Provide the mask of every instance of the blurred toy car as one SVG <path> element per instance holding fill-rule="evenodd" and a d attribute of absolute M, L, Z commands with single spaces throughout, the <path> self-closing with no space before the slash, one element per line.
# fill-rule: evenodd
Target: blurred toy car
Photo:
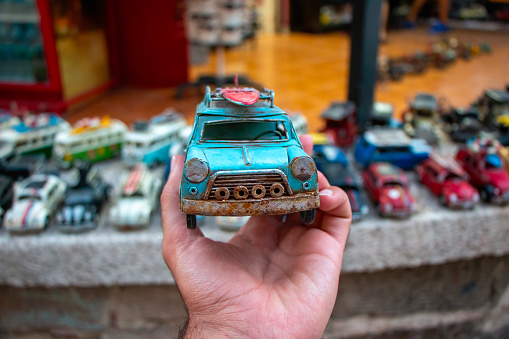
<path fill-rule="evenodd" d="M 168 154 L 170 149 L 174 144 L 179 142 L 179 132 L 188 125 L 184 117 L 172 109 L 168 109 L 160 115 L 154 117 L 148 121 L 141 121 L 135 122 L 133 129 L 126 133 L 125 142 L 122 148 L 122 157 L 125 162 L 132 166 L 142 162 L 150 166 L 157 163 L 165 163 L 168 158 Z"/>
<path fill-rule="evenodd" d="M 491 202 L 501 204 L 509 202 L 509 174 L 506 169 L 504 162 L 498 153 L 500 149 L 500 145 L 497 141 L 488 137 L 477 139 L 466 148 L 460 149 L 457 154 L 457 159 L 470 177 L 470 181 L 473 186 L 477 188 L 482 199 L 487 202 Z"/>
<path fill-rule="evenodd" d="M 418 164 L 427 158 L 432 149 L 425 140 L 417 139 L 410 139 L 403 130 L 390 128 L 377 128 L 366 132 L 360 137 L 356 144 L 354 153 L 356 161 L 364 167 L 366 167 L 370 164 L 376 162 L 388 162 L 396 166 L 406 170 L 411 169 Z"/>
<path fill-rule="evenodd" d="M 469 182 L 469 178 L 466 173 L 454 159 L 432 154 L 433 155 L 415 168 L 421 182 L 430 189 L 433 194 L 439 197 L 442 204 L 451 208 L 474 208 L 479 202 L 479 194 L 476 189 L 471 186 Z"/>
<path fill-rule="evenodd" d="M 19 118 L 8 113 L 5 113 L 0 111 L 0 131 L 3 130 L 9 129 L 16 125 L 18 125 L 20 122 Z"/>
<path fill-rule="evenodd" d="M 157 206 L 161 189 L 161 180 L 153 175 L 144 165 L 137 165 L 124 179 L 122 185 L 121 191 L 114 204 L 109 211 L 109 219 L 111 224 L 120 229 L 127 229 L 142 228 L 149 225 L 151 217 Z"/>
<path fill-rule="evenodd" d="M 60 132 L 55 138 L 54 156 L 63 168 L 70 168 L 75 161 L 82 162 L 98 162 L 112 158 L 120 154 L 127 129 L 126 125 L 121 121 L 107 117 L 100 118 L 99 117 L 81 119 L 74 125 L 72 130 Z"/>
<path fill-rule="evenodd" d="M 88 231 L 97 227 L 100 213 L 110 194 L 111 186 L 103 181 L 96 168 L 91 167 L 90 163 L 82 163 L 76 170 L 77 174 L 76 182 L 68 192 L 63 202 L 63 205 L 56 215 L 56 224 L 60 231 L 71 233 Z"/>
<path fill-rule="evenodd" d="M 448 114 L 442 115 L 442 119 L 445 123 L 445 129 L 450 135 L 453 141 L 461 143 L 464 143 L 471 139 L 476 137 L 484 128 L 479 119 L 479 110 L 475 107 L 472 106 L 466 109 L 454 108 Z"/>
<path fill-rule="evenodd" d="M 16 155 L 12 155 L 2 159 L 0 159 L 0 174 L 7 176 L 15 180 L 22 179 L 26 178 L 31 175 L 39 172 L 43 169 L 45 162 L 45 156 L 42 154 L 36 154 L 32 155 L 26 155 L 22 156 Z"/>
<path fill-rule="evenodd" d="M 208 87 L 204 99 L 197 109 L 194 130 L 189 143 L 180 189 L 181 195 L 180 206 L 183 213 L 187 214 L 187 226 L 191 229 L 196 228 L 196 215 L 221 216 L 275 215 L 300 212 L 302 223 L 309 224 L 314 221 L 315 211 L 319 205 L 318 184 L 316 167 L 312 159 L 305 153 L 289 118 L 286 113 L 273 104 L 274 92 L 266 89 L 261 93 L 251 88 L 219 88 L 212 92 Z"/>
<path fill-rule="evenodd" d="M 0 175 L 0 221 L 6 210 L 7 211 L 12 205 L 13 195 L 13 180 L 9 177 L 2 175 Z"/>
<path fill-rule="evenodd" d="M 185 156 L 186 152 L 187 152 L 187 148 L 193 129 L 191 126 L 187 126 L 180 130 L 178 135 L 178 139 L 171 147 L 168 154 L 167 159 L 165 163 L 165 169 L 163 175 L 163 183 L 167 182 L 171 169 L 171 163 L 173 156 L 177 155 L 181 155 Z"/>
<path fill-rule="evenodd" d="M 0 159 L 12 154 L 17 155 L 25 155 L 29 154 L 42 153 L 48 158 L 51 156 L 56 134 L 62 131 L 69 129 L 71 125 L 55 114 L 42 113 L 37 115 L 30 114 L 26 114 L 20 122 L 8 129 L 3 130 L 0 134 Z"/>
<path fill-rule="evenodd" d="M 302 114 L 300 113 L 292 113 L 294 114 L 289 114 L 290 119 L 295 130 L 298 136 L 300 136 L 308 133 L 309 127 L 307 118 Z"/>
<path fill-rule="evenodd" d="M 482 97 L 478 99 L 474 105 L 479 109 L 481 120 L 488 128 L 497 128 L 497 119 L 502 116 L 509 116 L 509 91 L 503 90 L 491 89 L 487 89 L 484 93 Z"/>
<path fill-rule="evenodd" d="M 357 134 L 356 115 L 357 108 L 353 102 L 343 102 L 335 101 L 322 113 L 321 118 L 325 120 L 325 125 L 323 132 L 331 134 L 333 138 L 334 142 L 337 146 L 351 146 L 353 143 Z"/>
<path fill-rule="evenodd" d="M 404 114 L 404 129 L 407 134 L 412 137 L 421 138 L 427 140 L 429 144 L 434 145 L 438 144 L 439 140 L 438 131 L 438 102 L 434 95 L 421 93 L 416 95 L 413 101 L 410 105 L 410 108 L 408 112 Z"/>
<path fill-rule="evenodd" d="M 394 107 L 392 104 L 384 102 L 375 102 L 371 111 L 370 124 L 373 127 L 380 126 L 387 127 L 399 127 L 400 123 L 394 119 Z"/>
<path fill-rule="evenodd" d="M 43 230 L 48 226 L 50 219 L 64 198 L 66 190 L 66 184 L 58 177 L 51 175 L 36 174 L 17 184 L 15 188 L 15 199 L 12 207 L 6 214 L 4 220 L 4 225 L 8 231 L 17 233 L 39 231 Z"/>
<path fill-rule="evenodd" d="M 409 191 L 409 182 L 407 177 L 402 170 L 388 163 L 381 162 L 372 164 L 362 172 L 362 176 L 366 190 L 376 204 L 380 215 L 384 217 L 407 218 L 417 211 L 417 204 L 414 198 Z"/>

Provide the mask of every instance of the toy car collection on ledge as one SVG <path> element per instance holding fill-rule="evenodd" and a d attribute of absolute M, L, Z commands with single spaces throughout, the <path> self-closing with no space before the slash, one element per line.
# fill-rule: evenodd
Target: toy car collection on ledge
<path fill-rule="evenodd" d="M 188 126 L 181 115 L 170 109 L 146 121 L 138 121 L 130 129 L 121 121 L 104 117 L 82 119 L 72 126 L 55 114 L 29 114 L 19 117 L 4 113 L 0 114 L 0 215 L 5 229 L 14 234 L 40 232 L 50 225 L 65 233 L 85 232 L 96 228 L 101 214 L 106 216 L 109 224 L 120 230 L 145 228 L 157 206 L 161 189 L 170 169 L 170 154 L 185 153 L 186 159 L 180 189 L 182 210 L 187 216 L 187 228 L 196 228 L 197 216 L 219 216 L 218 223 L 231 230 L 240 227 L 250 215 L 300 213 L 303 224 L 312 223 L 319 204 L 317 170 L 321 171 L 331 183 L 344 189 L 350 201 L 354 221 L 369 215 L 369 205 L 360 184 L 361 179 L 376 211 L 382 217 L 407 218 L 421 210 L 412 194 L 411 181 L 403 171 L 414 169 L 419 180 L 443 206 L 453 209 L 472 209 L 482 202 L 500 205 L 509 204 L 509 150 L 508 146 L 509 132 L 509 93 L 505 90 L 488 90 L 467 109 L 455 108 L 429 94 L 418 94 L 403 115 L 403 123 L 394 119 L 392 104 L 375 102 L 369 129 L 357 137 L 356 108 L 352 103 L 334 102 L 323 114 L 325 125 L 322 134 L 316 134 L 312 158 L 304 152 L 295 127 L 303 134 L 307 129 L 304 116 L 299 114 L 288 115 L 274 104 L 274 92 L 270 90 L 258 91 L 251 88 L 220 88 L 213 91 L 208 89 L 203 100 L 197 107 L 194 127 Z M 114 175 L 122 179 L 113 186 L 104 179 L 94 163 L 121 157 L 108 163 L 122 165 L 124 175 Z M 438 152 L 450 139 L 461 143 L 455 157 Z M 159 164 L 167 166 L 161 178 L 151 169 Z M 361 174 L 356 171 L 357 167 L 363 167 Z"/>

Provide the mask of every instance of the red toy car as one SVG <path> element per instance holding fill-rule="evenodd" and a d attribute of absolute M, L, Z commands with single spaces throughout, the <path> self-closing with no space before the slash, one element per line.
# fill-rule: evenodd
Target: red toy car
<path fill-rule="evenodd" d="M 325 127 L 322 132 L 332 135 L 335 144 L 340 147 L 348 147 L 352 145 L 357 135 L 356 115 L 357 109 L 356 105 L 352 101 L 342 102 L 335 101 L 323 112 L 321 116 L 325 121 Z"/>
<path fill-rule="evenodd" d="M 362 175 L 367 192 L 369 193 L 374 202 L 378 204 L 378 209 L 381 216 L 395 217 L 400 218 L 409 218 L 413 212 L 417 211 L 417 205 L 414 198 L 409 191 L 409 182 L 407 177 L 402 170 L 388 163 L 381 162 L 370 165 L 367 169 L 363 171 Z"/>
<path fill-rule="evenodd" d="M 452 208 L 474 208 L 479 201 L 479 194 L 476 189 L 469 184 L 469 178 L 466 173 L 454 159 L 442 157 L 433 153 L 431 156 L 417 167 L 416 171 L 419 176 L 420 181 L 429 188 L 432 193 L 439 197 L 442 204 Z"/>
<path fill-rule="evenodd" d="M 471 184 L 479 190 L 482 200 L 500 204 L 509 203 L 509 174 L 504 166 L 504 162 L 498 153 L 500 146 L 498 142 L 490 138 L 478 139 L 468 146 L 468 148 L 460 149 L 457 155 L 458 160 L 470 177 Z"/>

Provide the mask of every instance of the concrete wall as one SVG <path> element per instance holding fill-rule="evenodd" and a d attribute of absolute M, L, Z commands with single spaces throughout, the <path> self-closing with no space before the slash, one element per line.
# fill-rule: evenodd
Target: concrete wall
<path fill-rule="evenodd" d="M 438 265 L 378 271 L 370 273 L 346 273 L 341 276 L 338 297 L 325 338 L 449 338 L 454 337 L 509 338 L 509 256 L 497 257 L 485 257 Z M 154 286 L 141 286 L 74 288 L 20 288 L 4 286 L 0 287 L 0 339 L 18 338 L 161 338 L 176 337 L 179 327 L 186 318 L 186 312 L 177 288 L 173 285 Z"/>

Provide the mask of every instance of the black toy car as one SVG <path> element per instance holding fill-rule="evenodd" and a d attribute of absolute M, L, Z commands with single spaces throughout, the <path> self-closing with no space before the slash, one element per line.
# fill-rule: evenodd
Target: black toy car
<path fill-rule="evenodd" d="M 60 231 L 68 233 L 73 233 L 89 231 L 97 227 L 100 213 L 104 205 L 110 196 L 111 186 L 103 181 L 96 168 L 92 168 L 90 164 L 84 162 L 77 170 L 77 179 L 65 198 L 62 207 L 56 215 L 56 223 Z"/>
<path fill-rule="evenodd" d="M 0 175 L 0 219 L 1 219 L 4 213 L 10 208 L 12 204 L 13 194 L 13 181 L 10 177 L 2 175 Z"/>
<path fill-rule="evenodd" d="M 453 141 L 461 143 L 464 143 L 478 135 L 484 128 L 482 124 L 479 120 L 479 110 L 475 107 L 470 107 L 465 109 L 453 108 L 448 114 L 442 115 L 442 119 L 445 123 L 445 129 L 450 135 Z"/>
<path fill-rule="evenodd" d="M 7 176 L 14 180 L 23 179 L 35 173 L 40 172 L 43 167 L 44 167 L 45 159 L 44 155 L 25 155 L 21 156 L 15 155 L 10 155 L 10 156 L 0 159 L 0 174 Z"/>

